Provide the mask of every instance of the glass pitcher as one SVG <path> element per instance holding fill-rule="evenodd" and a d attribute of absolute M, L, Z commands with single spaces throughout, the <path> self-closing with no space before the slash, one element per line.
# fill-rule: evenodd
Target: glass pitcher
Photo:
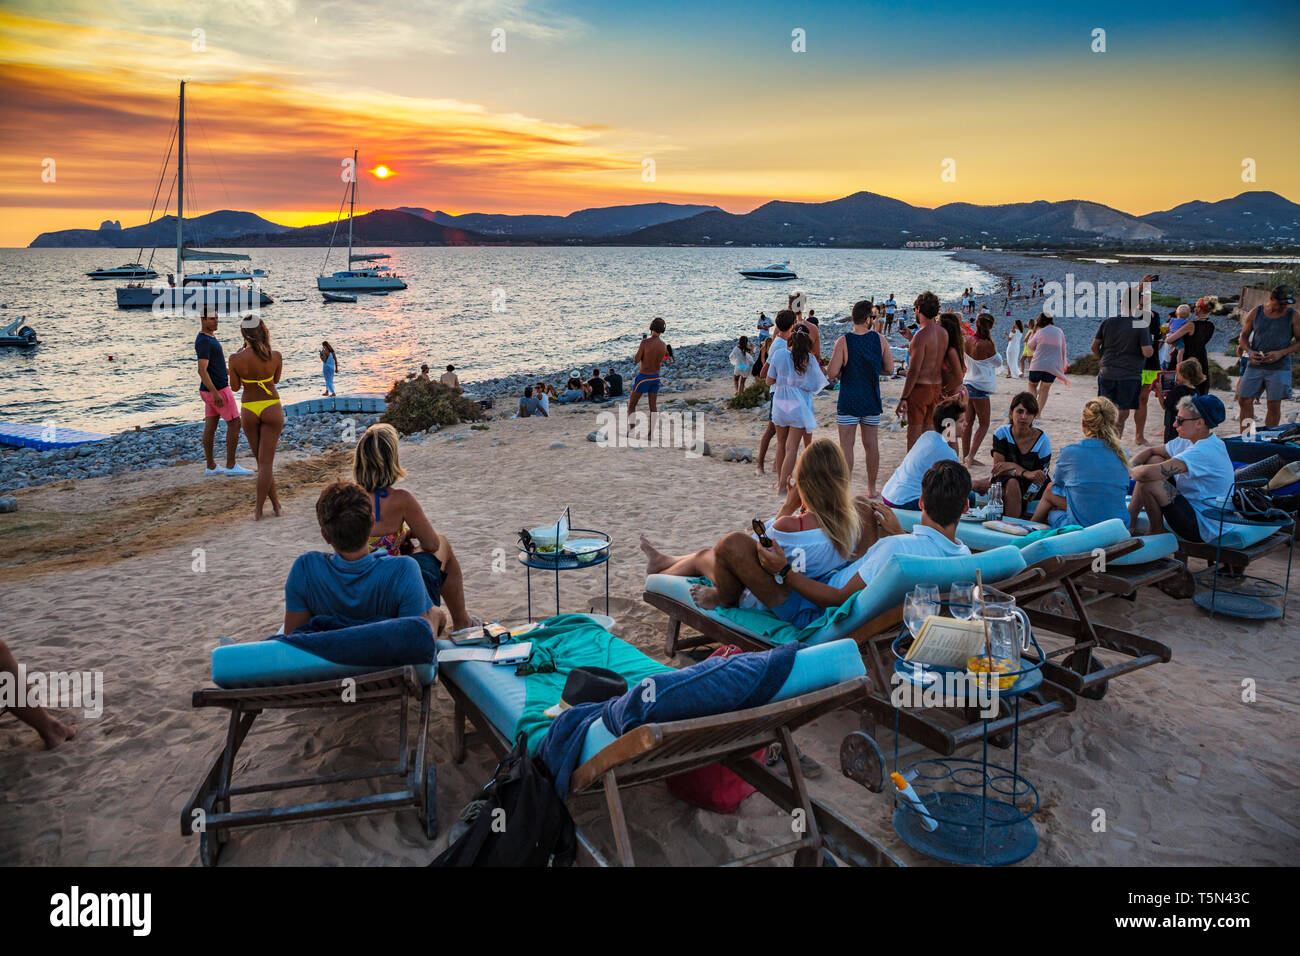
<path fill-rule="evenodd" d="M 982 619 L 987 622 L 992 657 L 1012 662 L 1012 671 L 1019 671 L 1022 651 L 1028 651 L 1031 647 L 1031 626 L 1025 611 L 1017 607 L 1015 597 L 985 585 L 980 591 L 983 599 L 981 612 L 980 602 L 976 602 L 976 620 Z"/>

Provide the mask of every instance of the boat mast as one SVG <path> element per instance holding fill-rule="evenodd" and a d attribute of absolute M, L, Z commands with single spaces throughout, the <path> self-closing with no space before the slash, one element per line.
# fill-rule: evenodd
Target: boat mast
<path fill-rule="evenodd" d="M 184 184 L 183 179 L 184 147 L 185 102 L 184 95 L 185 81 L 180 81 L 179 117 L 178 136 L 178 174 L 176 239 L 177 247 L 177 260 L 176 269 L 177 279 L 183 286 L 183 233 L 182 229 Z"/>
<path fill-rule="evenodd" d="M 346 269 L 351 271 L 352 253 L 352 225 L 355 203 L 355 194 L 357 174 L 357 151 L 354 147 L 353 179 L 351 186 L 351 197 L 349 209 L 348 254 L 348 258 Z"/>

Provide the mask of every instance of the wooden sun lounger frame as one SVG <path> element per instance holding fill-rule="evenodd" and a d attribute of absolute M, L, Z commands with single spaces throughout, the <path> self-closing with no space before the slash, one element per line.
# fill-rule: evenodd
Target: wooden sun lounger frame
<path fill-rule="evenodd" d="M 1300 522 L 1293 522 L 1290 526 L 1279 527 L 1273 534 L 1254 544 L 1244 548 L 1222 548 L 1213 543 L 1191 542 L 1180 539 L 1178 556 L 1184 561 L 1193 557 L 1205 559 L 1211 568 L 1217 561 L 1223 572 L 1236 576 L 1242 575 L 1252 562 L 1289 545 L 1293 534 L 1300 542 Z"/>
<path fill-rule="evenodd" d="M 865 866 L 903 866 L 899 859 L 833 809 L 810 796 L 797 759 L 791 731 L 819 717 L 869 697 L 869 678 L 859 677 L 789 699 L 741 711 L 707 717 L 643 725 L 623 734 L 573 771 L 570 798 L 604 791 L 619 866 L 635 866 L 621 795 L 621 791 L 720 761 L 784 811 L 801 811 L 804 830 L 800 838 L 723 864 L 729 866 L 749 865 L 793 853 L 795 866 L 821 866 L 824 848 L 850 864 Z M 439 679 L 455 702 L 453 758 L 458 764 L 464 760 L 467 718 L 479 729 L 498 758 L 511 750 L 512 742 L 484 716 L 480 708 L 443 672 Z M 780 742 L 789 777 L 788 783 L 751 758 L 755 751 Z M 580 862 L 600 866 L 611 865 L 581 828 L 576 828 Z"/>
<path fill-rule="evenodd" d="M 1111 679 L 1172 658 L 1172 652 L 1168 645 L 1129 631 L 1092 621 L 1080 589 L 1106 583 L 1108 572 L 1091 571 L 1096 557 L 1091 551 L 1048 557 L 1031 567 L 1042 572 L 1042 578 L 1014 583 L 1011 588 L 1000 588 L 1014 595 L 1036 629 L 1062 635 L 1074 641 L 1068 646 L 1047 651 L 1043 667 L 1044 677 L 1090 699 L 1099 699 L 1105 694 Z M 1034 606 L 1034 602 L 1059 588 L 1064 590 L 1074 613 L 1073 617 L 1048 611 Z M 1130 538 L 1104 549 L 1105 567 L 1111 568 L 1113 560 L 1141 548 L 1140 539 Z M 1152 584 L 1178 572 L 1177 562 L 1154 562 L 1161 566 L 1141 575 Z M 1107 667 L 1092 655 L 1097 647 L 1125 655 L 1128 659 Z M 1121 587 L 1120 581 L 1139 580 L 1113 576 L 1114 587 Z"/>
<path fill-rule="evenodd" d="M 966 709 L 964 723 L 952 729 L 934 719 L 934 709 L 895 709 L 887 692 L 878 688 L 891 688 L 892 667 L 885 665 L 890 646 L 902 622 L 901 604 L 866 622 L 849 635 L 859 646 L 873 680 L 873 691 L 853 708 L 860 713 L 864 729 L 874 737 L 877 722 L 892 728 L 896 722 L 899 730 L 918 744 L 899 751 L 899 756 L 924 748 L 948 757 L 962 747 L 982 740 L 986 729 L 973 710 Z M 734 643 L 747 650 L 769 650 L 771 645 L 730 627 L 688 605 L 661 594 L 645 591 L 642 599 L 665 613 L 669 618 L 665 653 L 672 657 L 679 650 L 714 643 Z M 1018 722 L 1021 726 L 1076 709 L 1075 693 L 1046 678 L 1033 695 L 1038 698 L 1027 707 L 1022 704 L 1018 721 L 1012 713 L 988 721 L 987 731 L 991 739 L 1012 729 Z M 1042 570 L 1029 569 L 994 585 L 1006 591 L 1042 578 Z M 698 636 L 681 636 L 683 623 L 698 632 Z"/>
<path fill-rule="evenodd" d="M 432 764 L 425 765 L 432 685 L 422 685 L 413 666 L 404 666 L 337 679 L 309 683 L 234 689 L 209 688 L 193 692 L 193 707 L 224 707 L 230 711 L 226 741 L 181 812 L 181 832 L 184 837 L 195 832 L 195 810 L 202 810 L 200 857 L 205 866 L 215 866 L 232 830 L 415 809 L 429 839 L 436 835 L 436 770 Z M 257 716 L 267 709 L 306 709 L 376 705 L 396 700 L 400 705 L 400 729 L 397 764 L 375 768 L 245 786 L 232 786 L 235 758 Z M 251 810 L 231 811 L 231 797 L 395 776 L 405 779 L 405 788 L 370 795 Z M 408 753 L 408 704 L 413 698 L 421 703 L 416 744 Z"/>

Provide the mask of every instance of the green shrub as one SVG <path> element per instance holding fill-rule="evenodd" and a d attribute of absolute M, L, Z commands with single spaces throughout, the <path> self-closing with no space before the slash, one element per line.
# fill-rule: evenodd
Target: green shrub
<path fill-rule="evenodd" d="M 1099 372 L 1099 358 L 1091 353 L 1078 358 L 1068 366 L 1066 370 L 1067 374 L 1086 375 L 1096 376 Z"/>
<path fill-rule="evenodd" d="M 758 407 L 767 403 L 769 396 L 769 389 L 765 381 L 761 379 L 756 379 L 738 394 L 728 400 L 728 407 L 734 409 L 745 409 Z"/>
<path fill-rule="evenodd" d="M 1208 374 L 1209 388 L 1216 390 L 1232 390 L 1232 384 L 1226 369 L 1225 369 L 1212 359 L 1208 359 L 1210 368 Z"/>
<path fill-rule="evenodd" d="M 454 425 L 464 421 L 477 421 L 486 417 L 478 403 L 465 397 L 455 390 L 439 383 L 415 378 L 396 382 L 386 396 L 387 408 L 380 421 L 393 425 L 401 435 L 424 431 L 436 424 L 443 427 Z"/>
<path fill-rule="evenodd" d="M 1156 292 L 1152 292 L 1151 296 L 1153 304 L 1165 308 L 1175 308 L 1183 303 L 1183 299 L 1179 296 L 1165 293 Z"/>

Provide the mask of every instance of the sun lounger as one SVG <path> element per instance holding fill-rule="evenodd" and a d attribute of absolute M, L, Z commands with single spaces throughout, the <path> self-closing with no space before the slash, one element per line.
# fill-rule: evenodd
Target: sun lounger
<path fill-rule="evenodd" d="M 873 721 L 884 721 L 928 749 L 946 755 L 981 738 L 985 727 L 968 711 L 959 725 L 940 721 L 938 708 L 896 711 L 890 700 L 893 675 L 891 644 L 900 631 L 903 596 L 918 583 L 935 584 L 945 591 L 956 581 L 974 580 L 977 567 L 985 581 L 1003 590 L 1014 589 L 1041 576 L 1041 571 L 1028 571 L 1018 549 L 1004 548 L 968 557 L 939 558 L 898 555 L 890 559 L 876 578 L 842 605 L 801 630 L 792 627 L 765 610 L 722 609 L 701 610 L 690 594 L 690 579 L 667 575 L 648 575 L 643 600 L 668 614 L 668 651 L 710 643 L 734 643 L 755 651 L 793 640 L 812 646 L 846 637 L 857 642 L 877 688 L 861 708 L 865 723 L 873 730 Z M 1074 694 L 1047 679 L 1031 697 L 1031 707 L 1022 706 L 1019 721 L 1021 725 L 1075 709 Z M 1016 724 L 1014 716 L 1003 715 L 989 722 L 989 734 L 995 737 Z M 699 632 L 700 637 L 681 637 L 682 624 Z"/>
<path fill-rule="evenodd" d="M 1187 570 L 1174 556 L 1178 540 L 1169 534 L 1132 538 L 1123 520 L 1113 519 L 1087 528 L 1040 538 L 1021 546 L 1020 551 L 1029 568 L 1041 570 L 1043 576 L 1007 588 L 1025 609 L 1047 656 L 1043 673 L 1054 682 L 1093 700 L 1104 696 L 1110 679 L 1172 658 L 1168 645 L 1123 629 L 1092 622 L 1083 589 L 1094 589 L 1106 596 L 1136 594 L 1136 587 L 1160 583 Z M 968 522 L 959 523 L 958 534 L 973 549 L 984 544 L 1016 544 L 1024 539 Z M 1044 597 L 1063 590 L 1074 615 L 1053 612 L 1042 605 Z M 1094 654 L 1098 649 L 1123 655 L 1123 660 L 1106 664 Z M 895 512 L 904 528 L 920 519 L 918 512 Z M 1071 641 L 1065 645 L 1051 639 L 1053 633 Z"/>
<path fill-rule="evenodd" d="M 393 665 L 340 664 L 278 639 L 219 646 L 212 651 L 212 680 L 216 687 L 195 691 L 191 702 L 194 707 L 221 707 L 230 710 L 226 740 L 180 814 L 182 836 L 200 832 L 200 858 L 205 866 L 215 866 L 232 830 L 414 809 L 430 840 L 436 835 L 436 770 L 425 762 L 432 685 L 436 674 L 435 663 Z M 400 722 L 396 763 L 334 774 L 241 786 L 232 785 L 236 757 L 258 714 L 271 709 L 295 710 L 379 705 L 397 702 Z M 405 785 L 382 793 L 260 809 L 232 810 L 231 799 L 304 787 L 328 786 L 395 776 Z M 396 645 L 386 649 L 399 657 L 417 655 L 421 640 L 432 643 L 432 633 L 425 624 L 425 636 L 410 630 L 411 622 L 423 623 L 422 619 L 401 619 L 383 624 L 401 625 L 387 630 L 397 635 Z M 408 704 L 419 701 L 419 717 L 414 746 L 408 750 Z"/>
<path fill-rule="evenodd" d="M 868 696 L 870 684 L 855 646 L 848 642 L 832 642 L 798 652 L 789 677 L 770 703 L 745 710 L 640 726 L 616 738 L 599 719 L 588 728 L 578 765 L 570 779 L 570 799 L 587 794 L 604 793 L 619 865 L 635 866 L 621 794 L 627 789 L 720 761 L 786 812 L 801 811 L 806 827 L 801 838 L 731 863 L 755 863 L 793 852 L 796 865 L 820 865 L 824 847 L 846 862 L 862 865 L 901 865 L 894 856 L 831 808 L 810 797 L 800 770 L 791 731 L 831 711 L 858 703 Z M 533 749 L 546 727 L 538 725 L 539 701 L 529 698 L 529 679 L 515 674 L 515 670 L 475 661 L 445 662 L 438 676 L 455 703 L 453 759 L 463 760 L 467 717 L 499 757 L 509 750 L 518 732 L 526 734 Z M 607 663 L 633 686 L 642 678 L 671 669 L 609 634 Z M 755 751 L 780 742 L 790 781 L 782 780 L 750 757 Z M 607 858 L 581 829 L 577 835 L 582 861 L 607 866 Z M 560 676 L 581 662 L 577 656 L 566 660 L 562 650 L 555 661 Z"/>

